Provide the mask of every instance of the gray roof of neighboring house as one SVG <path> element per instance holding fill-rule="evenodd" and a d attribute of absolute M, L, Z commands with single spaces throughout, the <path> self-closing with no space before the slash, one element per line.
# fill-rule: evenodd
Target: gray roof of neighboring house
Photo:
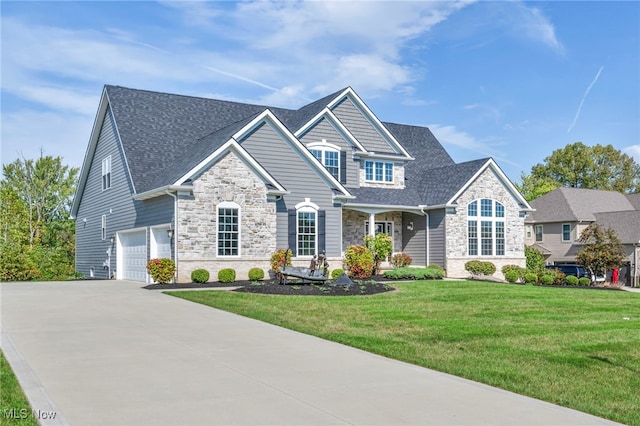
<path fill-rule="evenodd" d="M 606 228 L 612 228 L 623 244 L 632 244 L 640 242 L 640 210 L 635 210 L 633 211 L 607 212 L 595 214 L 596 222 L 600 225 Z"/>
<path fill-rule="evenodd" d="M 554 190 L 530 202 L 531 206 L 537 210 L 529 213 L 526 221 L 538 223 L 572 221 L 585 221 L 590 222 L 595 221 L 595 214 L 603 212 L 622 211 L 634 210 L 634 207 L 624 194 L 614 191 L 562 187 Z"/>
<path fill-rule="evenodd" d="M 640 210 L 640 193 L 635 193 L 631 194 L 626 194 L 626 197 L 631 204 L 633 205 L 636 210 Z"/>

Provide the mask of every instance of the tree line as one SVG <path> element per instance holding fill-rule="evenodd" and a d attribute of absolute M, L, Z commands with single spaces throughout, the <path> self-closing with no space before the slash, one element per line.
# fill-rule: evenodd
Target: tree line
<path fill-rule="evenodd" d="M 18 159 L 9 164 L 3 165 L 3 176 L 0 182 L 0 280 L 5 281 L 48 280 L 65 280 L 75 276 L 75 222 L 70 217 L 71 205 L 76 188 L 79 169 L 64 165 L 61 157 L 42 156 L 36 159 Z"/>

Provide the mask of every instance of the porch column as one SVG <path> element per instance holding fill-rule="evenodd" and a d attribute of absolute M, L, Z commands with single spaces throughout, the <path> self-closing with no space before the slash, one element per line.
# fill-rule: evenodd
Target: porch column
<path fill-rule="evenodd" d="M 369 235 L 373 237 L 375 236 L 375 213 L 370 213 L 369 222 Z"/>

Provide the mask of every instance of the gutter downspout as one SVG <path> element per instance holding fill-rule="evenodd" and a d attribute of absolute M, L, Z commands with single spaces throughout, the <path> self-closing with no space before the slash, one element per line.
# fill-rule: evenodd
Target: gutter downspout
<path fill-rule="evenodd" d="M 175 270 L 174 279 L 174 283 L 177 282 L 178 270 L 178 257 L 177 240 L 179 235 L 178 230 L 178 198 L 177 194 L 174 194 L 168 190 L 166 190 L 166 194 L 174 198 L 174 239 L 173 237 L 174 253 Z"/>

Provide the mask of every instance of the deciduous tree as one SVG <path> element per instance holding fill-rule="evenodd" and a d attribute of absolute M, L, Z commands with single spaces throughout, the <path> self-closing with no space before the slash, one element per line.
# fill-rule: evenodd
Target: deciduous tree
<path fill-rule="evenodd" d="M 582 232 L 579 241 L 585 245 L 576 256 L 577 261 L 594 274 L 605 275 L 607 271 L 620 267 L 626 256 L 622 248 L 622 245 L 614 230 L 610 228 L 604 228 L 596 223 L 592 223 Z"/>
<path fill-rule="evenodd" d="M 632 157 L 616 149 L 611 145 L 601 146 L 603 145 L 588 146 L 579 141 L 560 149 L 556 150 L 541 163 L 534 165 L 529 175 L 521 174 L 522 184 L 517 187 L 528 200 L 534 199 L 558 187 L 569 187 L 608 190 L 612 190 L 624 193 L 635 192 L 640 192 L 640 165 L 636 163 Z"/>

